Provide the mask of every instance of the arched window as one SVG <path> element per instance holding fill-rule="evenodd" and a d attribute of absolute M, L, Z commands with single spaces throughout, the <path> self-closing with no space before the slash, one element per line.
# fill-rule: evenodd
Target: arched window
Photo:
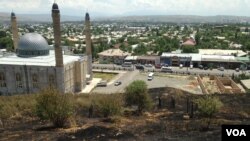
<path fill-rule="evenodd" d="M 39 88 L 39 82 L 38 84 L 39 80 L 38 82 L 39 79 L 37 74 L 32 74 L 32 82 L 33 88 Z"/>
<path fill-rule="evenodd" d="M 5 74 L 2 72 L 0 72 L 0 87 L 6 87 L 6 85 Z"/>
<path fill-rule="evenodd" d="M 16 73 L 16 87 L 19 88 L 23 88 L 23 86 L 22 77 L 20 73 Z"/>
<path fill-rule="evenodd" d="M 55 76 L 51 74 L 48 76 L 48 83 L 50 87 L 52 87 L 56 85 L 55 82 Z"/>

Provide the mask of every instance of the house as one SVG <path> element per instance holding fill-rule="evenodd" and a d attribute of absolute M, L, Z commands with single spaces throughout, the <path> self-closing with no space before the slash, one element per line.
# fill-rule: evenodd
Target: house
<path fill-rule="evenodd" d="M 186 40 L 183 44 L 182 42 L 182 46 L 195 46 L 196 44 L 195 40 L 190 38 L 191 39 Z"/>
<path fill-rule="evenodd" d="M 121 64 L 125 61 L 124 60 L 126 57 L 131 55 L 130 53 L 122 51 L 123 50 L 117 49 L 109 49 L 107 50 L 106 50 L 100 53 L 98 53 L 99 59 L 99 63 L 107 64 L 108 63 Z"/>

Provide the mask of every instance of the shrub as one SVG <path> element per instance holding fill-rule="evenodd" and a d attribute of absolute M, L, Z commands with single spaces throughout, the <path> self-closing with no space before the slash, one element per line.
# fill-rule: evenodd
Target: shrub
<path fill-rule="evenodd" d="M 55 127 L 63 127 L 70 116 L 72 116 L 74 111 L 73 107 L 73 98 L 68 94 L 60 94 L 58 90 L 51 88 L 43 90 L 42 90 L 37 98 L 36 113 L 39 118 L 44 120 L 48 120 L 52 121 Z"/>
<path fill-rule="evenodd" d="M 125 92 L 125 96 L 124 94 L 126 104 L 129 106 L 134 105 L 136 105 L 138 109 L 137 109 L 140 114 L 143 110 L 147 110 L 151 108 L 152 106 L 152 99 L 149 97 L 147 89 L 147 86 L 145 82 L 140 80 L 136 80 L 126 87 Z"/>
<path fill-rule="evenodd" d="M 97 99 L 94 100 L 94 103 L 97 109 L 101 114 L 102 116 L 106 117 L 118 115 L 120 114 L 122 110 L 123 102 L 122 97 L 118 95 L 99 95 Z"/>
<path fill-rule="evenodd" d="M 197 99 L 196 102 L 198 106 L 199 113 L 203 118 L 204 116 L 207 123 L 207 127 L 206 125 L 205 129 L 209 129 L 209 128 L 211 121 L 211 120 L 215 113 L 217 113 L 222 106 L 223 105 L 221 101 L 216 97 L 210 96 L 205 96 L 205 97 Z"/>

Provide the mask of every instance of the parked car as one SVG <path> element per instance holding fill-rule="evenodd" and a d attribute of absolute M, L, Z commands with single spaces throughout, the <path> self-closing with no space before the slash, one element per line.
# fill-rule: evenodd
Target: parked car
<path fill-rule="evenodd" d="M 223 71 L 224 71 L 224 67 L 219 67 L 218 70 Z"/>
<path fill-rule="evenodd" d="M 183 68 L 183 64 L 180 64 L 179 67 L 182 68 Z"/>
<path fill-rule="evenodd" d="M 148 68 L 152 68 L 154 66 L 150 64 L 145 64 L 144 66 Z"/>
<path fill-rule="evenodd" d="M 199 65 L 199 68 L 202 69 L 204 68 L 203 65 Z"/>
<path fill-rule="evenodd" d="M 208 67 L 204 67 L 204 70 L 208 70 Z"/>
<path fill-rule="evenodd" d="M 161 64 L 156 64 L 155 67 L 157 69 L 161 69 L 162 65 L 161 67 Z"/>
<path fill-rule="evenodd" d="M 238 68 L 236 68 L 235 71 L 238 72 L 241 70 Z"/>
<path fill-rule="evenodd" d="M 190 65 L 190 69 L 193 69 L 193 65 Z"/>
<path fill-rule="evenodd" d="M 102 81 L 98 83 L 97 82 L 97 87 L 106 87 L 107 86 L 107 82 L 108 81 L 104 80 Z"/>
<path fill-rule="evenodd" d="M 136 64 L 135 67 L 136 69 L 140 70 L 144 70 L 144 66 L 140 64 Z"/>
<path fill-rule="evenodd" d="M 117 83 L 116 81 L 114 85 L 117 86 L 121 85 L 123 83 L 121 81 L 117 81 Z"/>

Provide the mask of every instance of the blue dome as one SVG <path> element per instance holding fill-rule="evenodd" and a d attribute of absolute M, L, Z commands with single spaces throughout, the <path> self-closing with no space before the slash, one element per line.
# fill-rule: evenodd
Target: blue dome
<path fill-rule="evenodd" d="M 90 21 L 90 18 L 89 13 L 86 13 L 85 18 L 86 21 Z"/>
<path fill-rule="evenodd" d="M 15 17 L 15 13 L 13 12 L 11 12 L 11 17 Z"/>
<path fill-rule="evenodd" d="M 52 10 L 59 10 L 59 8 L 57 4 L 55 3 L 53 3 L 52 8 Z"/>
<path fill-rule="evenodd" d="M 17 55 L 21 57 L 25 57 L 40 56 L 49 55 L 49 46 L 46 40 L 40 34 L 36 33 L 28 33 L 24 35 L 20 38 L 18 45 L 17 54 Z"/>

